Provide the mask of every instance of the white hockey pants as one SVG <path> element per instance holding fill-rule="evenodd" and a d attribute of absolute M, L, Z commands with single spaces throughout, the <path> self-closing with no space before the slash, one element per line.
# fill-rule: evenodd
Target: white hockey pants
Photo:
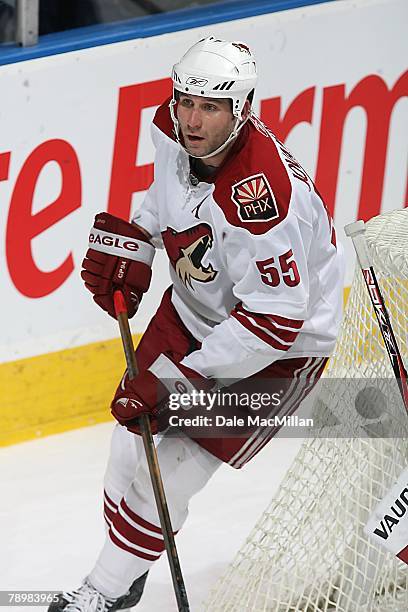
<path fill-rule="evenodd" d="M 104 595 L 115 598 L 125 593 L 134 580 L 147 571 L 164 550 L 164 543 L 143 445 L 142 438 L 129 432 L 124 426 L 116 425 L 112 436 L 111 451 L 104 480 L 105 494 L 105 517 L 108 527 L 105 543 L 94 568 L 89 576 L 91 583 Z M 222 462 L 187 437 L 168 437 L 164 435 L 158 443 L 157 450 L 173 531 L 178 532 L 187 518 L 189 501 L 191 497 L 203 488 Z"/>

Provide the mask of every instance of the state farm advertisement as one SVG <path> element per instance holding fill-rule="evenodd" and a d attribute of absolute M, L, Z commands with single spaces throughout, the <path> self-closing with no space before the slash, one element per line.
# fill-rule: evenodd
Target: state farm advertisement
<path fill-rule="evenodd" d="M 144 194 L 153 179 L 153 150 L 149 128 L 156 107 L 171 92 L 170 69 L 189 46 L 208 34 L 249 43 L 258 62 L 259 82 L 254 109 L 301 162 L 315 180 L 333 215 L 341 238 L 347 246 L 349 265 L 347 284 L 351 281 L 352 248 L 342 233 L 342 226 L 358 218 L 367 219 L 386 210 L 405 207 L 407 199 L 408 78 L 406 25 L 408 17 L 408 6 L 405 0 L 348 0 L 330 3 L 73 52 L 0 67 L 0 176 L 1 304 L 0 361 L 7 361 L 117 336 L 117 324 L 93 304 L 90 294 L 83 288 L 79 273 L 94 215 L 104 210 L 127 219 L 142 202 Z M 153 286 L 132 324 L 134 331 L 143 331 L 169 279 L 166 258 L 162 252 L 155 260 Z"/>

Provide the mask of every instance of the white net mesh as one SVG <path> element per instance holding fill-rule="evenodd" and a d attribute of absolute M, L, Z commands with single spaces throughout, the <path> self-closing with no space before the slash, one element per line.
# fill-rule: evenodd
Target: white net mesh
<path fill-rule="evenodd" d="M 301 612 L 400 612 L 408 610 L 408 574 L 406 566 L 368 539 L 362 530 L 370 513 L 407 464 L 408 447 L 407 432 L 408 421 L 361 273 L 358 268 L 355 275 L 335 353 L 326 369 L 314 410 L 314 416 L 321 426 L 318 437 L 305 441 L 274 498 L 262 515 L 234 560 L 211 594 L 205 609 L 212 612 L 242 612 L 246 611 Z M 408 210 L 400 210 L 378 216 L 366 224 L 366 234 L 375 269 L 405 363 L 408 356 Z M 357 397 L 353 380 L 376 381 Z M 337 437 L 329 437 L 335 430 Z M 343 437 L 338 436 L 343 427 Z"/>

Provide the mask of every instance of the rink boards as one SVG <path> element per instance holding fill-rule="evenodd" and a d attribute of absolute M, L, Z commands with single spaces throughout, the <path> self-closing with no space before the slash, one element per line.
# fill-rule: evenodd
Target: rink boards
<path fill-rule="evenodd" d="M 209 34 L 248 42 L 257 58 L 260 77 L 254 108 L 299 159 L 316 181 L 334 216 L 339 238 L 346 246 L 348 262 L 347 286 L 351 281 L 352 254 L 341 228 L 358 218 L 366 219 L 386 210 L 403 207 L 407 200 L 406 165 L 406 136 L 408 124 L 408 97 L 407 44 L 404 31 L 408 10 L 405 0 L 342 0 L 251 16 L 231 15 L 231 20 L 192 27 L 187 20 L 186 29 L 64 52 L 45 56 L 0 66 L 0 201 L 2 326 L 0 333 L 0 445 L 109 419 L 109 400 L 124 365 L 115 322 L 95 307 L 78 274 L 86 248 L 88 232 L 95 213 L 104 210 L 128 218 L 141 203 L 153 176 L 153 149 L 148 128 L 156 107 L 171 92 L 170 67 L 194 41 Z M 131 325 L 137 339 L 141 335 L 169 280 L 166 258 L 160 253 L 155 262 L 153 287 Z"/>

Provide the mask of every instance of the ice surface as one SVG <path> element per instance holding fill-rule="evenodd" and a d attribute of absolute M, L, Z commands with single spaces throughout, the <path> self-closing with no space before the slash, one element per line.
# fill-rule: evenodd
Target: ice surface
<path fill-rule="evenodd" d="M 66 590 L 77 587 L 93 565 L 104 539 L 104 524 L 102 516 L 102 482 L 113 424 L 108 423 L 0 449 L 0 590 Z M 241 471 L 223 465 L 203 490 L 191 500 L 189 518 L 176 540 L 192 612 L 198 612 L 212 585 L 236 552 L 268 502 L 300 446 L 301 440 L 280 438 L 274 440 Z M 152 568 L 142 601 L 136 609 L 140 612 L 177 612 L 166 554 Z M 3 607 L 0 612 L 41 611 L 45 608 Z"/>

